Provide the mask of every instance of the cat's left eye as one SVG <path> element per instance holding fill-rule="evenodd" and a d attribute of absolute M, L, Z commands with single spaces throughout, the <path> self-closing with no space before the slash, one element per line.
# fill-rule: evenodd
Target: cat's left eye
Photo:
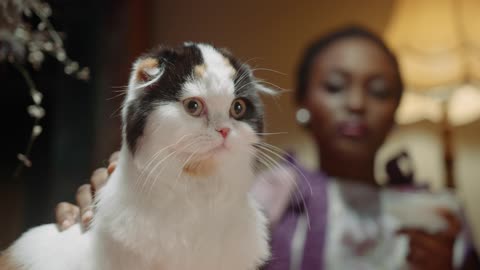
<path fill-rule="evenodd" d="M 197 117 L 201 115 L 204 110 L 204 105 L 202 101 L 198 98 L 192 97 L 193 98 L 188 98 L 183 101 L 183 105 L 186 112 L 192 116 Z"/>
<path fill-rule="evenodd" d="M 235 119 L 240 119 L 244 116 L 247 111 L 247 104 L 244 99 L 237 99 L 233 101 L 230 110 L 230 115 Z"/>

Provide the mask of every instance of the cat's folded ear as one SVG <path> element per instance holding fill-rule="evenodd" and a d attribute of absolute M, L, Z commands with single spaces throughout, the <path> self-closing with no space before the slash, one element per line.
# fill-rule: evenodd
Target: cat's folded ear
<path fill-rule="evenodd" d="M 146 56 L 138 59 L 133 65 L 133 69 L 130 78 L 129 82 L 129 86 L 130 90 L 135 89 L 145 88 L 154 83 L 161 77 L 164 71 L 164 66 L 157 58 L 150 56 Z"/>

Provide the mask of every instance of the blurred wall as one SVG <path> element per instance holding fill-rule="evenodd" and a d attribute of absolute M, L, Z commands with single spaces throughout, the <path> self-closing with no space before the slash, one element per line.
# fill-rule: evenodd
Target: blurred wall
<path fill-rule="evenodd" d="M 391 14 L 393 0 L 359 1 L 352 0 L 330 1 L 277 1 L 271 0 L 257 1 L 253 0 L 239 1 L 181 1 L 155 1 L 151 10 L 151 46 L 161 43 L 175 45 L 185 41 L 197 41 L 210 42 L 222 47 L 228 47 L 234 54 L 254 67 L 267 68 L 283 73 L 264 71 L 255 72 L 257 76 L 279 86 L 293 91 L 295 68 L 302 51 L 311 40 L 345 24 L 359 23 L 381 34 L 384 30 Z M 420 182 L 428 182 L 434 188 L 443 187 L 444 175 L 441 156 L 442 152 L 439 128 L 430 123 L 419 123 L 405 127 L 397 127 L 378 156 L 377 174 L 380 179 L 384 179 L 383 168 L 385 160 L 398 151 L 405 149 L 409 151 L 416 165 L 416 174 Z M 478 209 L 480 204 L 480 183 L 477 179 L 476 164 L 480 164 L 480 144 L 476 141 L 480 136 L 480 125 L 462 128 L 456 135 L 457 152 L 458 156 L 456 173 L 460 194 L 465 203 L 468 215 L 474 226 L 478 243 L 480 243 L 480 213 Z M 295 151 L 304 164 L 311 168 L 316 165 L 316 150 L 307 134 L 294 122 L 295 109 L 291 93 L 286 93 L 279 98 L 266 98 L 267 113 L 266 118 L 268 132 L 289 132 L 285 135 L 269 136 L 268 141 L 285 149 Z"/>
<path fill-rule="evenodd" d="M 364 25 L 377 32 L 381 33 L 388 21 L 393 0 L 362 1 L 349 0 L 333 1 L 260 1 L 250 0 L 233 2 L 217 0 L 200 2 L 196 1 L 181 0 L 176 2 L 164 1 L 156 1 L 152 10 L 152 45 L 161 43 L 175 45 L 185 41 L 200 41 L 213 43 L 217 46 L 227 47 L 239 58 L 249 63 L 252 67 L 267 68 L 278 72 L 260 71 L 256 72 L 257 76 L 288 90 L 293 90 L 295 69 L 300 55 L 309 42 L 334 28 L 349 24 L 358 23 Z M 310 156 L 314 153 L 308 143 L 309 137 L 299 128 L 294 119 L 295 109 L 291 93 L 286 93 L 278 98 L 266 98 L 267 112 L 266 119 L 268 132 L 288 131 L 288 135 L 277 135 L 268 137 L 270 142 L 287 148 L 294 148 L 302 156 L 304 152 Z M 309 159 L 309 165 L 316 164 Z"/>

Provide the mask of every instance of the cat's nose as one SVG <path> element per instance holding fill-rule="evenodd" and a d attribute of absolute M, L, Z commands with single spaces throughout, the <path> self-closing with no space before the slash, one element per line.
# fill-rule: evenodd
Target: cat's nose
<path fill-rule="evenodd" d="M 228 135 L 230 131 L 230 128 L 219 128 L 221 129 L 217 129 L 215 130 L 221 134 L 223 138 L 226 138 Z"/>

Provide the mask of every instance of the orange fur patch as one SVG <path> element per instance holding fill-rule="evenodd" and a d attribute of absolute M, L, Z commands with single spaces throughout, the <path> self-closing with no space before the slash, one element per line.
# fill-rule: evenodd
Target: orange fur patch
<path fill-rule="evenodd" d="M 225 63 L 225 64 L 230 65 L 231 65 L 230 62 L 230 61 L 227 57 L 223 57 L 223 59 Z"/>
<path fill-rule="evenodd" d="M 236 72 L 235 68 L 232 65 L 229 59 L 225 57 L 223 57 L 225 64 L 229 67 L 230 71 L 230 74 L 229 74 L 232 79 L 235 76 Z"/>
<path fill-rule="evenodd" d="M 20 267 L 15 265 L 11 260 L 10 256 L 8 252 L 2 252 L 0 256 L 0 270 L 21 270 L 21 268 Z"/>
<path fill-rule="evenodd" d="M 216 167 L 216 162 L 212 159 L 206 159 L 208 160 L 197 161 L 193 161 L 186 164 L 183 168 L 183 172 L 190 176 L 195 177 L 205 177 L 213 174 L 213 172 Z"/>
<path fill-rule="evenodd" d="M 137 81 L 142 82 L 143 82 L 147 81 L 150 77 L 150 75 L 146 71 L 149 69 L 153 69 L 158 68 L 159 64 L 157 59 L 151 58 L 145 58 L 147 59 L 143 59 L 137 64 L 136 69 L 136 77 Z"/>
<path fill-rule="evenodd" d="M 205 65 L 198 65 L 194 67 L 194 73 L 196 77 L 200 78 L 204 76 L 206 71 L 206 69 Z"/>

